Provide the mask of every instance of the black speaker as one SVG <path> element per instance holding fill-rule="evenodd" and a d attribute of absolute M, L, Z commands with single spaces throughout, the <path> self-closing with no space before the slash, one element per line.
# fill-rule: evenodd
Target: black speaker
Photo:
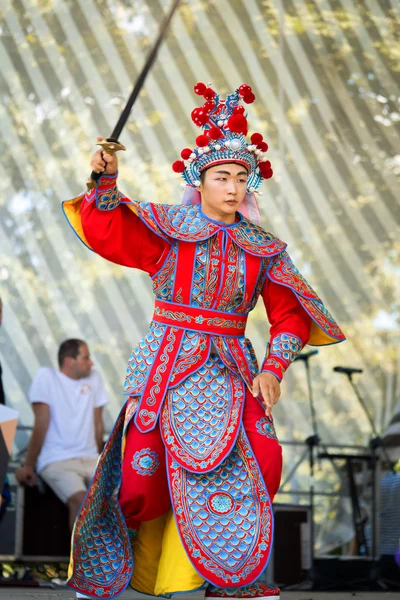
<path fill-rule="evenodd" d="M 267 569 L 262 577 L 262 581 L 279 585 L 291 585 L 298 584 L 305 580 L 312 563 L 311 544 L 311 511 L 309 506 L 284 504 L 273 504 L 275 522 L 274 535 L 274 542 L 270 561 Z"/>
<path fill-rule="evenodd" d="M 44 557 L 63 559 L 68 559 L 70 552 L 70 535 L 68 523 L 68 510 L 66 505 L 58 498 L 47 484 L 42 481 L 40 486 L 24 487 L 22 551 L 22 556 L 27 559 L 31 558 Z"/>

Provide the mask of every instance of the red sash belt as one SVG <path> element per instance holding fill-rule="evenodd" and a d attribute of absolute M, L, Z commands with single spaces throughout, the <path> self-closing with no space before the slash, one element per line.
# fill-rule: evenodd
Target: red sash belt
<path fill-rule="evenodd" d="M 238 315 L 221 311 L 195 307 L 189 305 L 166 302 L 160 300 L 156 300 L 153 321 L 161 324 L 184 329 L 199 331 L 210 334 L 222 336 L 239 337 L 244 335 L 247 319 L 247 315 Z"/>
<path fill-rule="evenodd" d="M 244 335 L 247 316 L 235 315 L 229 313 L 156 300 L 153 321 L 167 326 L 159 349 L 152 365 L 145 388 L 144 388 L 135 418 L 135 422 L 139 430 L 144 433 L 151 430 L 155 427 L 161 406 L 164 399 L 172 372 L 180 350 L 185 330 L 192 330 L 219 336 L 226 336 L 237 338 Z M 229 340 L 234 344 L 237 340 Z"/>

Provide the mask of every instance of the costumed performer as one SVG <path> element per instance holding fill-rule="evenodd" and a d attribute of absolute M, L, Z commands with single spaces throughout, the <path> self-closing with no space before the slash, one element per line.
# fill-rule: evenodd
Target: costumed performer
<path fill-rule="evenodd" d="M 243 85 L 223 100 L 212 88 L 200 83 L 193 88 L 206 102 L 192 112 L 192 121 L 203 130 L 194 148 L 185 148 L 172 168 L 183 176 L 186 186 L 182 205 L 130 201 L 117 187 L 117 159 L 114 155 L 95 153 L 91 167 L 102 175 L 95 189 L 63 205 L 64 213 L 82 241 L 97 254 L 117 264 L 144 270 L 151 278 L 156 299 L 154 313 L 148 333 L 134 349 L 128 363 L 124 388 L 127 398 L 100 459 L 97 470 L 75 526 L 68 585 L 77 591 L 95 598 L 110 598 L 119 595 L 129 585 L 141 592 L 162 597 L 206 587 L 206 598 L 279 598 L 279 588 L 256 583 L 269 561 L 273 536 L 272 500 L 279 488 L 282 461 L 271 412 L 280 395 L 280 383 L 285 372 L 307 342 L 320 346 L 344 341 L 344 335 L 315 292 L 292 263 L 284 242 L 261 228 L 255 193 L 263 181 L 273 175 L 266 153 L 269 147 L 259 132 L 247 140 L 248 126 L 244 104 L 255 101 L 251 86 Z M 261 294 L 270 324 L 270 339 L 260 371 L 245 330 L 247 317 Z"/>

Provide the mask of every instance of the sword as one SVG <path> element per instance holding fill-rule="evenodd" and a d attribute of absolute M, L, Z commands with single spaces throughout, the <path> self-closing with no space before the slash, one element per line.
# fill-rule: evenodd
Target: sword
<path fill-rule="evenodd" d="M 143 86 L 147 76 L 156 58 L 157 53 L 176 10 L 180 4 L 180 0 L 175 0 L 172 4 L 170 11 L 165 17 L 161 26 L 155 43 L 136 82 L 129 98 L 110 137 L 106 139 L 104 138 L 96 144 L 102 147 L 102 153 L 114 154 L 118 151 L 127 149 L 117 140 L 129 116 L 133 106 Z M 88 189 L 93 189 L 100 178 L 102 174 L 92 171 L 90 177 L 86 183 Z"/>

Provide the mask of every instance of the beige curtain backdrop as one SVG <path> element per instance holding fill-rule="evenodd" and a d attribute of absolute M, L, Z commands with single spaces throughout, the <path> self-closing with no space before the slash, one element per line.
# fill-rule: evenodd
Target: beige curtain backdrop
<path fill-rule="evenodd" d="M 196 81 L 211 82 L 222 95 L 247 82 L 253 87 L 257 102 L 249 107 L 250 130 L 264 133 L 276 176 L 264 184 L 261 206 L 263 225 L 286 241 L 295 263 L 316 288 L 349 337 L 347 343 L 323 349 L 312 361 L 313 384 L 321 437 L 325 442 L 365 443 L 370 435 L 368 423 L 344 377 L 331 371 L 338 364 L 364 368 L 359 385 L 380 432 L 389 424 L 399 394 L 398 366 L 400 275 L 399 226 L 399 77 L 398 2 L 394 0 L 184 0 L 121 138 L 128 151 L 121 156 L 119 186 L 131 199 L 171 203 L 179 202 L 181 191 L 170 164 L 179 157 L 181 149 L 194 143 L 196 131 L 189 114 L 200 101 L 191 88 Z M 125 367 L 132 347 L 144 333 L 152 313 L 151 285 L 145 274 L 111 265 L 89 251 L 79 242 L 62 215 L 60 202 L 82 192 L 89 169 L 88 162 L 97 135 L 109 136 L 156 35 L 164 12 L 171 6 L 168 0 L 2 0 L 0 7 L 0 293 L 4 302 L 4 323 L 0 333 L 0 354 L 8 403 L 20 412 L 22 425 L 33 423 L 26 392 L 39 366 L 56 364 L 56 349 L 63 339 L 76 336 L 86 339 L 112 399 L 105 417 L 110 428 L 123 402 L 122 389 Z M 278 433 L 283 440 L 304 440 L 311 432 L 304 366 L 296 362 L 287 374 L 280 403 L 275 410 Z M 268 337 L 268 326 L 262 304 L 253 313 L 248 330 L 261 360 Z M 317 471 L 321 490 L 336 477 L 321 466 Z M 287 472 L 300 450 L 289 446 L 285 451 Z M 16 436 L 20 448 L 26 443 L 26 434 Z M 299 479 L 308 473 L 304 465 Z"/>

